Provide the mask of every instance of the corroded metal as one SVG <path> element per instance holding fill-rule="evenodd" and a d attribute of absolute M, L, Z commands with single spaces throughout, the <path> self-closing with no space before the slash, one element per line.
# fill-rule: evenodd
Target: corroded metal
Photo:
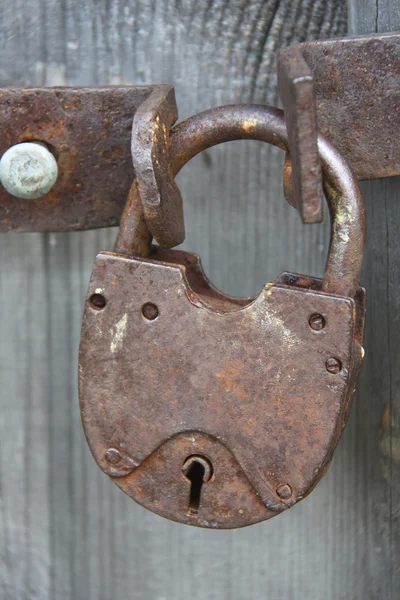
<path fill-rule="evenodd" d="M 332 233 L 330 249 L 324 279 L 324 291 L 329 291 L 353 297 L 357 288 L 361 271 L 365 234 L 365 211 L 357 181 L 346 162 L 329 142 L 321 134 L 318 139 L 318 146 L 324 179 L 324 188 L 329 197 L 332 222 Z M 205 111 L 182 122 L 173 128 L 170 138 L 170 157 L 172 172 L 176 175 L 191 158 L 205 149 L 224 142 L 243 139 L 253 139 L 263 141 L 287 149 L 288 143 L 283 110 L 256 104 L 224 106 Z M 150 249 L 151 237 L 140 207 L 135 181 L 122 217 L 115 248 L 116 252 L 128 255 L 146 256 Z"/>
<path fill-rule="evenodd" d="M 230 299 L 216 292 L 205 279 L 196 255 L 170 250 L 154 250 L 148 259 L 131 259 L 104 252 L 97 259 L 87 294 L 100 293 L 108 300 L 103 311 L 97 311 L 86 305 L 80 352 L 80 394 L 83 423 L 90 447 L 101 469 L 112 477 L 115 483 L 139 503 L 168 518 L 199 526 L 224 528 L 239 527 L 272 517 L 307 495 L 325 471 L 344 425 L 362 356 L 361 335 L 355 315 L 362 313 L 362 305 L 354 300 L 285 284 L 267 284 L 256 299 Z M 213 467 L 214 476 L 202 489 L 199 512 L 196 517 L 188 510 L 189 484 L 181 472 L 187 456 L 204 456 Z M 310 314 L 322 314 L 327 324 L 325 332 L 315 332 L 309 325 Z M 142 307 L 147 301 L 157 306 L 159 316 L 153 320 L 143 318 Z M 333 356 L 339 359 L 342 367 L 336 375 L 326 369 L 326 362 Z M 123 456 L 117 464 L 110 464 L 108 457 L 109 448 L 117 448 Z M 289 484 L 294 493 L 287 500 L 276 491 L 282 483 Z"/>
<path fill-rule="evenodd" d="M 12 146 L 21 142 L 36 141 L 44 143 L 55 156 L 58 167 L 58 181 L 44 197 L 32 200 L 21 199 L 11 196 L 0 184 L 0 231 L 70 231 L 118 225 L 134 175 L 130 150 L 133 116 L 140 106 L 155 90 L 166 96 L 171 95 L 171 86 L 113 86 L 93 88 L 0 88 L 0 157 Z"/>
<path fill-rule="evenodd" d="M 291 151 L 291 162 L 293 169 L 290 182 L 296 192 L 291 194 L 291 204 L 298 209 L 305 223 L 321 222 L 323 217 L 322 204 L 322 176 L 317 141 L 318 135 L 313 78 L 310 68 L 304 58 L 298 45 L 291 47 L 289 51 L 281 52 L 279 58 L 279 83 L 280 95 L 283 100 L 288 136 L 288 144 Z M 287 186 L 284 178 L 284 184 L 285 196 Z"/>
<path fill-rule="evenodd" d="M 370 179 L 400 175 L 400 146 L 398 135 L 400 124 L 400 113 L 398 109 L 400 102 L 400 33 L 385 34 L 310 42 L 296 45 L 280 51 L 278 63 L 278 74 L 279 90 L 285 112 L 288 129 L 289 147 L 293 165 L 293 189 L 286 175 L 284 190 L 289 202 L 299 208 L 305 221 L 309 212 L 314 213 L 316 199 L 321 189 L 321 173 L 318 165 L 317 132 L 322 132 L 338 149 L 359 179 Z M 312 190 L 312 196 L 304 194 L 304 190 Z"/>
<path fill-rule="evenodd" d="M 169 129 L 177 117 L 173 88 L 169 86 L 144 86 L 139 87 L 0 89 L 0 156 L 12 145 L 26 141 L 41 141 L 49 147 L 57 160 L 60 175 L 56 184 L 46 196 L 30 203 L 12 197 L 0 187 L 0 231 L 65 231 L 118 225 L 135 169 L 145 219 L 155 239 L 165 248 L 184 241 L 184 229 L 180 194 L 169 169 L 168 146 L 174 146 Z M 345 159 L 359 180 L 400 175 L 400 146 L 398 142 L 400 90 L 400 33 L 378 35 L 303 43 L 280 51 L 278 65 L 279 90 L 285 110 L 290 154 L 284 167 L 284 192 L 288 201 L 300 211 L 304 223 L 322 221 L 322 175 L 317 136 L 318 131 L 327 136 Z M 134 169 L 132 167 L 129 150 L 131 131 Z M 251 118 L 246 124 L 248 131 L 252 128 Z"/>
<path fill-rule="evenodd" d="M 183 242 L 185 237 L 182 201 L 181 194 L 174 180 L 174 176 L 171 171 L 169 161 L 169 132 L 178 115 L 175 99 L 174 89 L 170 88 L 166 91 L 165 86 L 157 86 L 153 91 L 150 96 L 137 110 L 133 120 L 132 135 L 132 158 L 137 181 L 138 190 L 146 221 L 157 243 L 162 247 L 173 247 Z"/>
<path fill-rule="evenodd" d="M 321 137 L 319 146 L 332 218 L 332 240 L 324 280 L 285 273 L 274 283 L 267 283 L 257 298 L 231 298 L 216 290 L 205 277 L 198 256 L 190 253 L 150 247 L 151 236 L 144 219 L 136 181 L 132 188 L 124 214 L 115 253 L 103 252 L 97 257 L 89 286 L 82 328 L 79 387 L 82 419 L 89 445 L 100 468 L 129 496 L 158 514 L 183 523 L 212 528 L 241 527 L 273 517 L 305 497 L 323 476 L 345 424 L 362 358 L 362 333 L 365 309 L 364 292 L 358 286 L 364 244 L 364 211 L 356 180 L 335 150 Z M 208 147 L 230 139 L 255 138 L 287 148 L 286 131 L 282 111 L 256 105 L 216 108 L 191 118 L 177 126 L 171 134 L 170 161 L 174 175 L 194 155 Z"/>

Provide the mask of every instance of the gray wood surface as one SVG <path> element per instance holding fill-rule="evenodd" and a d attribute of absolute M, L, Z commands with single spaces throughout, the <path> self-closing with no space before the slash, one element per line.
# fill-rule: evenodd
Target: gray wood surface
<path fill-rule="evenodd" d="M 395 181 L 365 185 L 370 227 L 365 278 L 369 291 L 369 318 L 366 362 L 353 412 L 328 474 L 309 498 L 275 520 L 232 532 L 203 531 L 168 522 L 134 504 L 98 470 L 86 446 L 80 423 L 76 386 L 77 354 L 82 305 L 93 260 L 99 250 L 112 248 L 115 230 L 67 234 L 9 234 L 0 236 L 2 267 L 0 271 L 1 317 L 0 358 L 0 598 L 7 600 L 154 600 L 341 599 L 396 600 L 400 591 L 397 555 L 399 551 L 398 507 L 400 443 L 398 430 L 399 298 L 399 186 Z M 346 8 L 344 0 L 161 1 L 3 0 L 0 23 L 0 85 L 110 84 L 167 82 L 175 84 L 181 118 L 218 104 L 243 101 L 276 103 L 276 50 L 297 41 L 345 34 Z M 213 149 L 193 160 L 178 177 L 186 208 L 187 248 L 200 252 L 209 277 L 226 292 L 241 295 L 256 293 L 264 283 L 285 269 L 321 275 L 327 250 L 328 225 L 303 227 L 297 214 L 281 199 L 281 153 L 258 143 L 237 142 Z M 393 29 L 399 14 L 386 17 L 390 1 L 364 0 L 350 13 L 353 30 L 374 31 L 376 26 Z"/>
<path fill-rule="evenodd" d="M 378 598 L 400 598 L 400 563 L 399 559 L 400 541 L 400 505 L 399 501 L 400 483 L 400 348 L 399 344 L 400 328 L 400 248 L 398 235 L 400 227 L 400 177 L 361 184 L 367 212 L 367 244 L 364 266 L 363 283 L 368 291 L 368 316 L 365 339 L 367 358 L 360 383 L 354 416 L 360 422 L 359 437 L 359 450 L 364 457 L 359 475 L 367 485 L 364 510 L 368 519 L 368 543 L 376 550 L 372 559 L 381 574 L 378 580 L 370 579 L 370 591 Z M 398 0 L 349 0 L 349 32 L 358 34 L 395 31 L 400 31 L 400 8 Z"/>

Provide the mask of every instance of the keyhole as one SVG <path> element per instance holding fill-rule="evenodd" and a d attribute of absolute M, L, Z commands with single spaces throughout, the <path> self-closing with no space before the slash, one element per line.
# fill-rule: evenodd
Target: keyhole
<path fill-rule="evenodd" d="M 202 486 L 208 482 L 212 476 L 213 470 L 210 462 L 205 457 L 193 455 L 186 459 L 182 468 L 183 474 L 190 484 L 189 498 L 188 503 L 187 514 L 190 516 L 194 516 L 198 514 L 200 506 Z"/>
<path fill-rule="evenodd" d="M 203 465 L 196 461 L 194 461 L 189 469 L 187 473 L 187 477 L 191 483 L 190 487 L 190 491 L 188 507 L 188 514 L 194 515 L 198 514 L 200 503 L 201 490 L 203 485 L 203 479 L 205 470 Z"/>

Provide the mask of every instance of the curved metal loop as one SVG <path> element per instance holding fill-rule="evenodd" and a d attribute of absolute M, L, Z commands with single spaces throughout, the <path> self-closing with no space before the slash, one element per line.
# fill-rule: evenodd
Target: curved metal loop
<path fill-rule="evenodd" d="M 349 166 L 334 147 L 323 136 L 319 134 L 318 143 L 324 181 L 324 189 L 329 205 L 331 217 L 331 238 L 322 289 L 327 292 L 354 298 L 358 286 L 362 266 L 365 236 L 365 211 L 358 183 Z M 263 105 L 228 105 L 205 111 L 180 123 L 171 130 L 170 143 L 170 162 L 174 177 L 188 161 L 203 150 L 224 142 L 242 139 L 252 139 L 267 142 L 287 150 L 288 144 L 283 110 Z M 150 251 L 151 236 L 144 218 L 135 181 L 122 216 L 115 248 L 115 252 L 132 256 L 148 256 Z"/>

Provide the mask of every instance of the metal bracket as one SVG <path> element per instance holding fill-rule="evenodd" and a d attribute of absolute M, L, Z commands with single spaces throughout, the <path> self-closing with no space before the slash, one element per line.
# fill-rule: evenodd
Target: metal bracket
<path fill-rule="evenodd" d="M 284 49 L 279 53 L 278 66 L 278 79 L 279 91 L 285 112 L 288 134 L 291 163 L 287 162 L 284 173 L 285 194 L 289 202 L 299 208 L 304 222 L 317 222 L 321 220 L 322 181 L 318 155 L 317 136 L 319 130 L 334 144 L 350 165 L 359 180 L 400 175 L 400 33 L 385 34 L 320 41 L 300 44 Z"/>

